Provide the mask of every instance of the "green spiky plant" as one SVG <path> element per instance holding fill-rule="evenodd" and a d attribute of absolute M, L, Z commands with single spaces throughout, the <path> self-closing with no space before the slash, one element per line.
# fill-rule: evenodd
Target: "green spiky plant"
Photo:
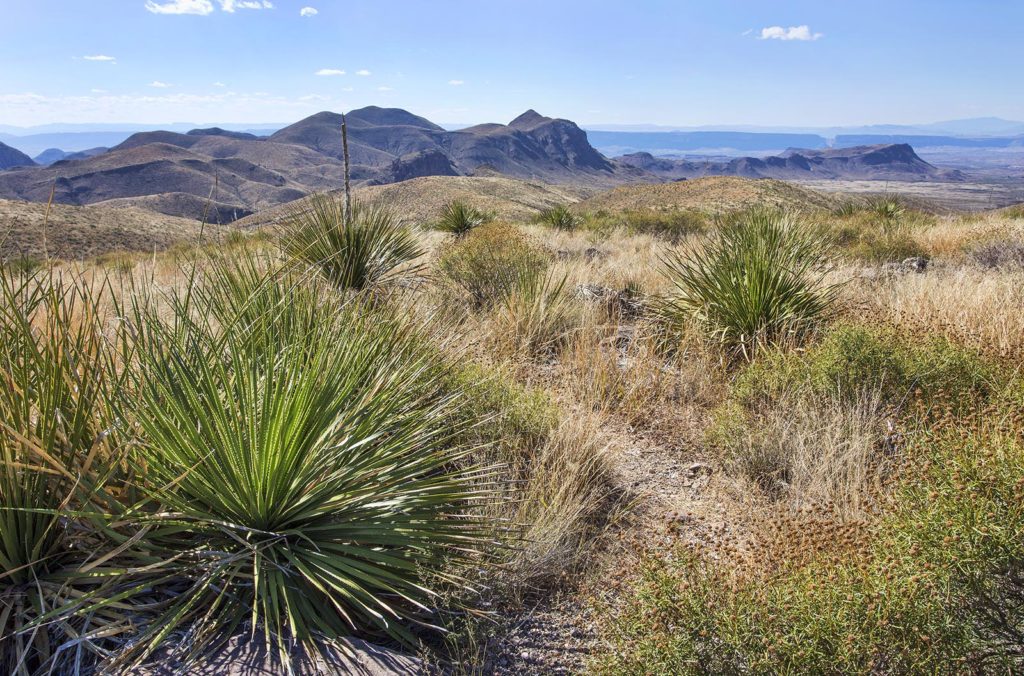
<path fill-rule="evenodd" d="M 460 239 L 477 227 L 491 220 L 488 215 L 460 200 L 455 200 L 445 204 L 442 208 L 441 217 L 435 226 L 438 230 L 451 234 Z"/>
<path fill-rule="evenodd" d="M 581 219 L 574 214 L 564 205 L 557 205 L 541 212 L 539 216 L 539 221 L 544 224 L 559 230 L 568 231 L 575 230 L 581 224 Z"/>
<path fill-rule="evenodd" d="M 450 425 L 459 394 L 452 392 L 443 367 L 406 323 L 378 308 L 323 303 L 323 286 L 255 263 L 214 265 L 202 280 L 203 292 L 187 292 L 175 302 L 175 316 L 189 321 L 165 320 L 144 305 L 133 313 L 131 333 L 138 356 L 133 400 L 141 435 L 136 461 L 144 471 L 144 488 L 160 511 L 139 517 L 151 527 L 146 546 L 174 558 L 160 573 L 174 572 L 178 587 L 174 601 L 150 625 L 140 650 L 151 651 L 176 630 L 188 627 L 190 640 L 181 649 L 187 657 L 212 646 L 241 628 L 257 633 L 286 660 L 293 642 L 314 647 L 356 631 L 380 633 L 413 644 L 412 624 L 429 624 L 440 589 L 465 586 L 462 566 L 485 559 L 486 528 L 469 514 L 476 501 L 490 499 L 489 489 L 465 457 L 469 450 L 452 442 L 461 432 Z"/>
<path fill-rule="evenodd" d="M 109 488 L 120 459 L 111 398 L 121 384 L 109 348 L 100 331 L 96 305 L 89 289 L 59 278 L 53 271 L 41 271 L 28 276 L 0 274 L 0 471 L 0 672 L 22 676 L 37 673 L 89 671 L 105 636 L 115 635 L 130 625 L 130 617 L 107 603 L 124 569 L 117 566 L 120 536 L 110 527 L 110 519 L 124 510 Z"/>
<path fill-rule="evenodd" d="M 676 291 L 659 303 L 657 310 L 668 327 L 676 327 L 693 318 L 729 351 L 750 359 L 761 345 L 777 341 L 785 336 L 802 334 L 827 315 L 838 290 L 838 286 L 825 282 L 826 264 L 832 245 L 825 234 L 784 213 L 756 210 L 722 222 L 717 232 L 700 243 L 691 252 L 672 251 L 663 258 L 663 271 Z"/>
<path fill-rule="evenodd" d="M 410 263 L 424 253 L 413 230 L 385 206 L 373 203 L 368 204 L 356 202 L 352 207 L 350 219 L 346 220 L 344 201 L 333 195 L 318 194 L 311 197 L 304 207 L 295 209 L 285 223 L 283 243 L 285 251 L 294 259 L 320 271 L 338 289 L 359 291 L 391 285 L 415 276 L 421 267 Z"/>

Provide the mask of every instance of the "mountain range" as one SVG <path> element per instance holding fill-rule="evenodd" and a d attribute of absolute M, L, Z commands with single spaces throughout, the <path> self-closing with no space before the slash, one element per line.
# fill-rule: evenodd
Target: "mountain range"
<path fill-rule="evenodd" d="M 883 144 L 848 148 L 815 150 L 809 149 L 790 149 L 780 155 L 761 158 L 746 157 L 717 161 L 678 160 L 655 157 L 649 153 L 635 153 L 616 158 L 621 162 L 668 180 L 695 178 L 712 175 L 804 180 L 905 180 L 962 181 L 966 177 L 959 170 L 938 168 L 922 160 L 908 144 Z"/>
<path fill-rule="evenodd" d="M 959 180 L 959 174 L 938 169 L 920 159 L 908 145 L 856 148 L 839 151 L 815 149 L 791 151 L 776 158 L 743 158 L 727 162 L 693 162 L 659 159 L 645 153 L 609 159 L 591 145 L 586 132 L 570 120 L 547 118 L 530 109 L 507 124 L 483 124 L 452 131 L 402 109 L 369 107 L 347 113 L 352 182 L 356 185 L 388 184 L 424 176 L 476 176 L 499 175 L 543 183 L 603 188 L 625 183 L 655 182 L 713 174 L 783 178 L 876 178 L 890 180 Z M 10 154 L 14 163 L 29 164 L 0 172 L 0 198 L 45 202 L 52 194 L 58 203 L 84 205 L 105 202 L 144 207 L 164 214 L 229 222 L 266 208 L 294 200 L 313 192 L 335 189 L 343 184 L 342 115 L 323 111 L 266 136 L 214 127 L 181 132 L 162 130 L 137 132 L 108 150 L 97 148 L 38 167 L 22 153 Z M 57 151 L 40 160 L 56 159 Z"/>

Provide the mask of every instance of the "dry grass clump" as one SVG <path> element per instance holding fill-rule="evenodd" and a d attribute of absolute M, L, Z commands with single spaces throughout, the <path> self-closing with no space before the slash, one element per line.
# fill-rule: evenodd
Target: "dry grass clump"
<path fill-rule="evenodd" d="M 860 519 L 875 509 L 878 496 L 899 450 L 899 436 L 895 431 L 895 421 L 878 391 L 861 390 L 845 397 L 833 392 L 811 399 L 795 394 L 789 394 L 772 402 L 771 406 L 747 419 L 741 413 L 739 420 L 720 420 L 713 436 L 724 455 L 726 469 L 739 478 L 751 481 L 763 494 L 783 501 L 792 508 L 823 507 L 841 520 Z"/>
<path fill-rule="evenodd" d="M 991 356 L 1013 360 L 1024 357 L 1024 271 L 1004 270 L 982 270 L 970 267 L 937 269 L 922 275 L 905 275 L 885 280 L 851 286 L 849 292 L 870 314 L 887 323 L 898 326 L 917 336 L 941 335 Z"/>

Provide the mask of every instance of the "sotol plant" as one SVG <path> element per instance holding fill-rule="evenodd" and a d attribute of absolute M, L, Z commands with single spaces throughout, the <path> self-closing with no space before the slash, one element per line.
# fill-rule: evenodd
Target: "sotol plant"
<path fill-rule="evenodd" d="M 750 358 L 760 345 L 776 341 L 785 335 L 803 333 L 828 313 L 838 288 L 825 282 L 825 263 L 831 245 L 824 234 L 786 214 L 768 211 L 753 211 L 720 224 L 719 230 L 687 253 L 671 252 L 663 260 L 664 272 L 676 292 L 661 301 L 658 310 L 669 326 L 677 326 L 690 319 L 695 319 L 729 350 Z"/>
<path fill-rule="evenodd" d="M 28 276 L 0 274 L 0 471 L 0 673 L 28 676 L 35 673 L 73 673 L 89 669 L 97 643 L 130 627 L 130 618 L 107 602 L 125 571 L 117 567 L 119 539 L 109 524 L 123 509 L 108 486 L 120 461 L 111 399 L 120 380 L 99 327 L 92 290 L 59 278 L 51 271 Z"/>
<path fill-rule="evenodd" d="M 443 206 L 440 219 L 437 224 L 437 229 L 451 234 L 458 238 L 462 238 L 472 230 L 490 220 L 489 216 L 483 212 L 459 200 L 455 200 L 447 203 Z"/>
<path fill-rule="evenodd" d="M 580 224 L 580 218 L 575 215 L 566 207 L 562 205 L 558 205 L 542 211 L 539 217 L 540 222 L 556 229 L 566 231 L 575 230 Z"/>
<path fill-rule="evenodd" d="M 391 284 L 415 275 L 418 267 L 406 265 L 424 253 L 413 230 L 386 207 L 378 204 L 353 203 L 350 219 L 346 221 L 344 201 L 334 196 L 321 194 L 313 196 L 305 206 L 294 211 L 285 225 L 284 248 L 290 256 L 320 270 L 336 288 L 348 290 L 364 290 Z"/>
<path fill-rule="evenodd" d="M 150 625 L 144 647 L 151 650 L 178 628 L 189 627 L 192 647 L 197 650 L 245 625 L 285 655 L 292 641 L 330 640 L 357 631 L 379 632 L 412 643 L 411 622 L 428 622 L 440 588 L 465 584 L 458 571 L 468 562 L 480 562 L 485 528 L 469 514 L 474 501 L 490 497 L 473 478 L 448 412 L 458 403 L 441 366 L 407 325 L 382 310 L 322 303 L 325 288 L 270 269 L 261 276 L 253 263 L 207 274 L 202 293 L 187 293 L 176 303 L 174 316 L 194 319 L 174 323 L 143 307 L 134 311 L 134 349 L 139 356 L 135 387 L 141 440 L 137 458 L 146 491 L 160 512 L 140 517 L 150 528 L 146 546 L 170 559 L 159 574 L 178 583 L 176 597 Z"/>

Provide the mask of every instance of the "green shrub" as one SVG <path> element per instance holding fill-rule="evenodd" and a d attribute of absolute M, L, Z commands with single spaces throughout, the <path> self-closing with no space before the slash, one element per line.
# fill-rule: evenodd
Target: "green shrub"
<path fill-rule="evenodd" d="M 457 200 L 446 203 L 442 208 L 441 217 L 436 225 L 436 229 L 453 235 L 459 238 L 465 236 L 468 232 L 492 219 L 487 214 L 461 201 Z"/>
<path fill-rule="evenodd" d="M 452 244 L 443 250 L 438 261 L 438 270 L 444 282 L 466 293 L 476 308 L 489 308 L 501 303 L 523 285 L 525 280 L 535 280 L 543 277 L 550 262 L 550 257 L 514 226 L 492 223 L 475 229 L 461 240 Z"/>
<path fill-rule="evenodd" d="M 396 283 L 415 274 L 418 268 L 406 265 L 423 254 L 415 233 L 390 210 L 380 204 L 352 204 L 351 221 L 346 224 L 343 200 L 335 196 L 319 194 L 311 197 L 306 205 L 295 209 L 284 226 L 283 247 L 291 257 L 321 271 L 327 280 L 339 289 L 363 290 Z"/>
<path fill-rule="evenodd" d="M 1012 673 L 1024 667 L 1021 645 L 1024 630 L 1024 447 L 1017 430 L 996 418 L 978 425 L 961 423 L 916 437 L 909 471 L 895 490 L 893 510 L 861 537 L 811 521 L 779 523 L 783 538 L 811 544 L 803 560 L 773 571 L 730 569 L 730 563 L 682 548 L 672 557 L 648 556 L 624 600 L 605 610 L 610 616 L 604 632 L 605 646 L 592 666 L 597 673 L 618 674 L 675 673 Z"/>
<path fill-rule="evenodd" d="M 830 392 L 853 398 L 863 390 L 878 391 L 889 405 L 904 404 L 920 395 L 924 403 L 935 403 L 940 399 L 961 408 L 985 398 L 996 378 L 994 371 L 976 351 L 961 347 L 940 336 L 921 342 L 902 338 L 895 330 L 852 324 L 840 324 L 829 329 L 819 341 L 800 354 L 779 350 L 766 353 L 762 359 L 753 363 L 737 378 L 733 392 L 738 400 L 751 407 L 788 393 L 804 391 L 806 396 L 817 397 Z"/>
<path fill-rule="evenodd" d="M 44 267 L 45 263 L 43 260 L 34 256 L 27 255 L 10 258 L 2 261 L 2 267 L 6 269 L 9 273 L 16 275 L 26 275 L 37 271 Z"/>
<path fill-rule="evenodd" d="M 378 632 L 411 644 L 410 625 L 427 615 L 437 602 L 439 588 L 461 585 L 459 570 L 470 561 L 479 566 L 486 530 L 468 511 L 489 493 L 475 481 L 451 413 L 463 393 L 447 388 L 446 368 L 409 325 L 385 310 L 323 302 L 327 289 L 269 270 L 260 279 L 256 263 L 216 268 L 201 281 L 207 290 L 185 289 L 169 319 L 145 306 L 135 307 L 129 340 L 139 365 L 132 371 L 135 394 L 125 409 L 134 411 L 141 432 L 136 453 L 140 486 L 158 510 L 140 518 L 150 529 L 144 544 L 160 564 L 153 564 L 162 589 L 174 590 L 137 644 L 150 650 L 176 630 L 187 627 L 195 651 L 246 623 L 284 655 L 290 643 L 344 637 L 354 631 Z"/>
<path fill-rule="evenodd" d="M 800 336 L 817 325 L 828 314 L 838 288 L 824 281 L 826 257 L 830 250 L 829 241 L 819 230 L 806 226 L 789 215 L 767 211 L 753 211 L 722 222 L 718 231 L 688 253 L 670 252 L 663 261 L 664 273 L 675 289 L 657 308 L 668 327 L 676 327 L 693 318 L 728 350 L 750 358 L 763 346 L 790 336 Z"/>
<path fill-rule="evenodd" d="M 603 210 L 586 214 L 582 219 L 581 226 L 590 232 L 607 235 L 617 228 L 623 228 L 630 234 L 649 235 L 677 243 L 692 235 L 705 232 L 709 226 L 709 216 L 703 212 L 692 210 L 674 210 L 666 211 L 650 209 L 632 209 L 613 214 Z"/>
<path fill-rule="evenodd" d="M 539 222 L 559 230 L 568 231 L 574 230 L 581 224 L 581 219 L 563 205 L 557 205 L 541 212 L 538 217 Z"/>

